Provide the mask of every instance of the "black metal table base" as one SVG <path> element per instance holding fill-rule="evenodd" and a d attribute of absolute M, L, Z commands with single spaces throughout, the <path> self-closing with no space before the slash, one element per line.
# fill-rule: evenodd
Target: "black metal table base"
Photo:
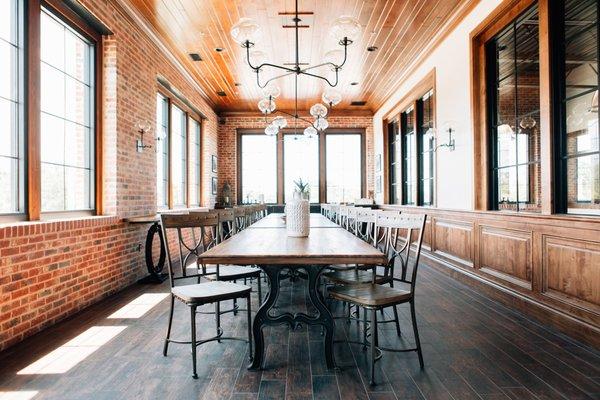
<path fill-rule="evenodd" d="M 293 329 L 302 324 L 311 325 L 319 325 L 325 328 L 325 352 L 327 368 L 332 369 L 336 367 L 333 351 L 334 335 L 334 320 L 333 316 L 326 306 L 323 298 L 318 289 L 319 278 L 325 266 L 321 265 L 307 265 L 285 266 L 292 270 L 304 270 L 308 276 L 308 292 L 311 303 L 317 311 L 317 315 L 313 316 L 303 313 L 293 313 L 285 312 L 274 316 L 270 312 L 278 299 L 280 288 L 280 280 L 283 267 L 274 265 L 258 265 L 268 277 L 270 284 L 269 294 L 259 309 L 254 319 L 253 325 L 254 355 L 252 363 L 248 368 L 252 370 L 258 370 L 262 368 L 264 360 L 265 346 L 263 332 L 263 327 L 271 325 L 287 324 Z"/>

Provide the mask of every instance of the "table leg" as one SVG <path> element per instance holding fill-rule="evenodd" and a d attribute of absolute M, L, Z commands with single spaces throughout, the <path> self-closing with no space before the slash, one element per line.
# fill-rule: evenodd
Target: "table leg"
<path fill-rule="evenodd" d="M 335 363 L 333 350 L 334 338 L 334 319 L 332 314 L 327 307 L 323 297 L 318 287 L 319 279 L 324 267 L 322 266 L 308 266 L 306 269 L 308 273 L 309 287 L 308 293 L 312 304 L 318 311 L 318 316 L 310 323 L 321 325 L 325 328 L 325 350 L 327 368 L 332 369 L 336 367 Z"/>
<path fill-rule="evenodd" d="M 267 297 L 258 310 L 253 322 L 254 355 L 252 362 L 248 369 L 253 370 L 257 370 L 261 369 L 264 358 L 265 347 L 264 342 L 263 327 L 268 324 L 270 318 L 269 311 L 275 303 L 279 294 L 279 274 L 281 267 L 277 266 L 259 266 L 265 273 L 269 281 L 270 290 L 269 291 Z"/>
<path fill-rule="evenodd" d="M 278 315 L 271 315 L 270 311 L 276 302 L 280 291 L 280 278 L 281 266 L 262 265 L 260 267 L 265 273 L 269 280 L 270 286 L 269 294 L 257 312 L 253 323 L 254 355 L 252 363 L 248 368 L 252 370 L 261 369 L 264 359 L 265 346 L 263 332 L 263 327 L 267 325 L 288 324 L 292 329 L 300 324 L 313 325 L 319 325 L 325 327 L 325 351 L 327 367 L 331 369 L 335 368 L 335 363 L 333 351 L 334 333 L 334 320 L 333 316 L 325 304 L 323 297 L 318 289 L 319 277 L 324 267 L 319 265 L 295 266 L 289 266 L 294 269 L 304 269 L 308 275 L 309 287 L 308 293 L 311 302 L 318 312 L 317 316 L 310 316 L 304 313 L 293 313 L 285 312 Z"/>

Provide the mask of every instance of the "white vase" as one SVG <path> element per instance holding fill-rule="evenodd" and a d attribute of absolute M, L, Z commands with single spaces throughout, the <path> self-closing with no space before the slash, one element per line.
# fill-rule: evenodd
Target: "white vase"
<path fill-rule="evenodd" d="M 308 237 L 310 230 L 310 209 L 308 200 L 293 200 L 285 205 L 286 223 L 286 228 L 287 236 L 292 237 Z"/>

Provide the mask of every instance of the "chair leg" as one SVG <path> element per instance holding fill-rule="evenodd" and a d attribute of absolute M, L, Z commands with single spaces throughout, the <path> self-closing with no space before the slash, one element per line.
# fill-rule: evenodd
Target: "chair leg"
<path fill-rule="evenodd" d="M 257 286 L 258 302 L 259 308 L 261 304 L 262 306 L 262 287 L 260 277 L 260 275 L 257 280 Z"/>
<path fill-rule="evenodd" d="M 371 360 L 370 383 L 371 387 L 375 385 L 375 362 L 377 350 L 376 344 L 377 342 L 377 337 L 378 333 L 377 328 L 377 310 L 372 308 L 371 313 L 371 352 L 370 356 Z M 364 310 L 365 315 L 367 310 Z"/>
<path fill-rule="evenodd" d="M 175 296 L 171 295 L 171 299 L 169 316 L 168 327 L 165 341 L 163 351 L 163 356 L 167 356 L 168 346 L 170 338 L 170 335 L 172 324 L 174 309 L 174 297 Z"/>
<path fill-rule="evenodd" d="M 191 341 L 192 353 L 193 371 L 193 375 L 192 375 L 194 379 L 198 379 L 197 371 L 196 366 L 196 306 L 191 306 Z"/>
<path fill-rule="evenodd" d="M 410 301 L 411 315 L 413 328 L 415 339 L 419 361 L 421 369 L 425 368 L 424 367 L 424 364 L 421 347 L 418 331 L 418 330 L 415 311 L 414 298 Z"/>
<path fill-rule="evenodd" d="M 221 334 L 220 333 L 220 302 L 216 302 L 215 305 L 215 318 L 217 335 Z M 221 342 L 219 338 L 218 340 L 217 340 L 219 344 Z"/>
<path fill-rule="evenodd" d="M 366 309 L 364 313 L 363 311 L 363 350 L 366 350 L 367 348 L 367 344 L 366 346 L 367 340 L 367 314 Z M 358 310 L 358 306 L 356 306 L 357 308 Z"/>
<path fill-rule="evenodd" d="M 247 324 L 248 334 L 249 356 L 249 360 L 252 361 L 253 359 L 253 349 L 252 330 L 252 326 L 251 305 L 251 298 L 250 293 L 246 299 L 247 303 Z"/>
<path fill-rule="evenodd" d="M 237 316 L 237 299 L 233 299 L 233 315 L 236 316 Z M 235 284 L 238 282 L 235 280 L 232 282 Z"/>
<path fill-rule="evenodd" d="M 401 336 L 401 331 L 399 321 L 399 316 L 397 308 L 397 305 L 394 305 L 393 308 L 394 315 L 396 328 L 397 334 L 400 338 Z"/>

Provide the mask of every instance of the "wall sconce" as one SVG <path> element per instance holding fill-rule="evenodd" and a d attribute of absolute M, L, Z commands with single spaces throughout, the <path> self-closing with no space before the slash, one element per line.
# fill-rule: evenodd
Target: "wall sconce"
<path fill-rule="evenodd" d="M 152 128 L 149 122 L 145 120 L 146 121 L 140 121 L 135 123 L 135 128 L 139 134 L 139 138 L 136 141 L 136 148 L 137 152 L 141 153 L 146 148 L 151 148 L 152 146 L 144 143 L 144 135 L 150 132 Z"/>
<path fill-rule="evenodd" d="M 455 140 L 452 134 L 456 131 L 453 127 L 454 124 L 451 122 L 445 122 L 442 127 L 442 131 L 448 133 L 448 141 L 445 143 L 440 144 L 435 147 L 436 152 L 438 148 L 445 147 L 449 148 L 450 152 L 455 150 Z"/>

